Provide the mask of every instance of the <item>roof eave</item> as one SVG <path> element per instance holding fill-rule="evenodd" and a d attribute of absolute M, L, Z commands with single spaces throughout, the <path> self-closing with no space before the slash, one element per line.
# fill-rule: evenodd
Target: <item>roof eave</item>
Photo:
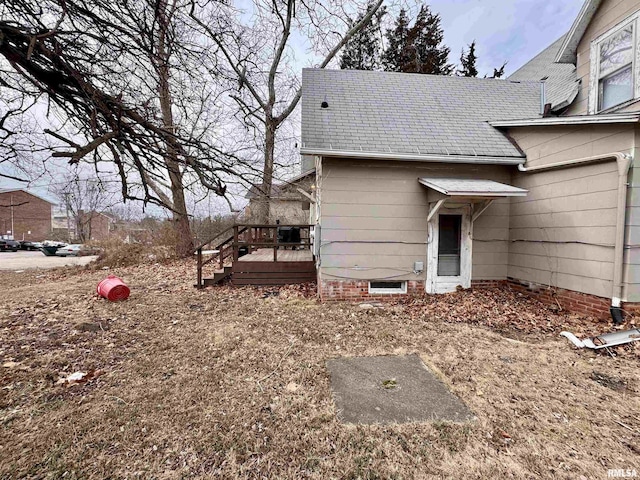
<path fill-rule="evenodd" d="M 449 192 L 444 194 L 454 197 L 480 197 L 496 197 L 500 198 L 504 197 L 521 196 L 527 196 L 527 192 L 497 192 L 493 191 L 489 192 L 479 191 L 471 191 L 467 192 L 463 191 L 457 191 L 453 192 Z"/>
<path fill-rule="evenodd" d="M 0 193 L 2 193 L 23 192 L 35 197 L 48 203 L 54 206 L 58 206 L 58 203 L 52 202 L 52 201 L 41 196 L 42 195 L 35 194 L 23 188 L 9 188 L 7 189 L 0 189 Z"/>
<path fill-rule="evenodd" d="M 640 112 L 638 113 L 615 114 L 603 115 L 590 115 L 567 117 L 552 117 L 529 119 L 492 121 L 488 123 L 493 127 L 500 128 L 538 126 L 570 125 L 605 124 L 640 123 Z"/>
<path fill-rule="evenodd" d="M 291 184 L 296 182 L 310 175 L 315 174 L 316 171 L 315 168 L 312 168 L 291 178 L 291 179 L 286 180 L 282 183 L 289 184 Z"/>
<path fill-rule="evenodd" d="M 435 154 L 411 154 L 387 152 L 374 152 L 320 149 L 308 147 L 303 147 L 299 150 L 301 155 L 313 155 L 325 157 L 336 157 L 368 159 L 395 160 L 422 162 L 458 163 L 481 164 L 514 165 L 525 164 L 525 157 L 506 156 L 449 155 Z"/>
<path fill-rule="evenodd" d="M 560 112 L 564 109 L 572 104 L 577 97 L 580 91 L 580 83 L 576 82 L 574 86 L 573 90 L 569 96 L 564 100 L 552 106 L 552 112 Z"/>
<path fill-rule="evenodd" d="M 453 197 L 500 198 L 516 196 L 527 196 L 528 190 L 523 189 L 503 190 L 476 190 L 472 191 L 462 190 L 448 190 L 445 188 L 424 178 L 419 178 L 418 180 L 420 184 L 434 190 L 447 196 Z"/>
<path fill-rule="evenodd" d="M 602 0 L 586 0 L 572 26 L 565 38 L 559 50 L 555 60 L 556 63 L 570 63 L 575 64 L 577 59 L 577 46 L 591 20 Z"/>

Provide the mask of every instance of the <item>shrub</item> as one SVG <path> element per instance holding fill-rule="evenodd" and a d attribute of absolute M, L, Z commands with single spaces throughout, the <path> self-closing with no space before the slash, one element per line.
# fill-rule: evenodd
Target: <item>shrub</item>
<path fill-rule="evenodd" d="M 97 268 L 110 267 L 122 267 L 140 264 L 164 262 L 175 258 L 175 248 L 164 245 L 152 245 L 137 243 L 125 243 L 120 240 L 111 240 L 95 244 L 101 251 L 98 258 L 93 266 Z"/>

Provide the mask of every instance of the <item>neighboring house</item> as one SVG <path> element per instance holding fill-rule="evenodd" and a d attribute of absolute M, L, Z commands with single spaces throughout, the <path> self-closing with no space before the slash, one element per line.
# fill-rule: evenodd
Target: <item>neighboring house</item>
<path fill-rule="evenodd" d="M 588 0 L 570 31 L 506 80 L 359 71 L 304 69 L 302 83 L 302 155 L 315 157 L 315 231 L 319 292 L 323 299 L 381 298 L 415 292 L 441 293 L 474 286 L 509 282 L 516 288 L 539 292 L 542 297 L 567 309 L 602 315 L 624 303 L 627 310 L 640 303 L 640 231 L 639 168 L 633 160 L 640 151 L 640 3 L 636 0 Z"/>
<path fill-rule="evenodd" d="M 88 212 L 81 211 L 75 216 L 68 216 L 62 212 L 54 212 L 53 219 L 53 232 L 56 237 L 71 242 L 102 241 L 108 239 L 113 233 L 116 227 L 116 222 L 115 218 L 108 214 L 94 211 Z"/>
<path fill-rule="evenodd" d="M 115 224 L 115 219 L 111 216 L 102 212 L 92 211 L 88 212 L 80 211 L 77 216 L 76 221 L 76 227 L 78 231 L 77 237 L 83 241 L 103 241 L 109 238 Z"/>
<path fill-rule="evenodd" d="M 314 182 L 314 173 L 313 166 L 309 167 L 308 163 L 301 162 L 303 173 L 283 183 L 273 185 L 269 203 L 269 217 L 271 222 L 279 220 L 281 224 L 308 224 L 312 220 L 311 203 L 312 197 L 311 187 Z M 243 215 L 247 221 L 255 223 L 252 219 L 259 203 L 262 199 L 258 186 L 252 186 L 246 195 L 250 203 L 245 207 Z"/>
<path fill-rule="evenodd" d="M 67 216 L 66 211 L 54 208 L 52 224 L 52 232 L 51 239 L 68 242 L 74 242 L 77 236 L 75 220 L 72 216 Z"/>
<path fill-rule="evenodd" d="M 148 228 L 141 227 L 137 222 L 124 221 L 120 220 L 112 224 L 110 235 L 119 239 L 125 243 L 148 243 L 152 242 L 153 232 Z"/>
<path fill-rule="evenodd" d="M 55 204 L 35 194 L 24 189 L 0 189 L 0 235 L 12 237 L 16 240 L 44 241 L 49 236 L 52 230 L 52 208 Z"/>

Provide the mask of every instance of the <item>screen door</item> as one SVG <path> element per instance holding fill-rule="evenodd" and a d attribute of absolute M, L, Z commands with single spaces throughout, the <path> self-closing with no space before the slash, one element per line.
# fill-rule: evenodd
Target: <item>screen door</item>
<path fill-rule="evenodd" d="M 439 215 L 438 236 L 438 253 L 437 272 L 438 276 L 459 276 L 461 270 L 460 266 L 461 256 L 461 235 L 462 215 Z"/>
<path fill-rule="evenodd" d="M 429 223 L 428 228 L 427 266 L 425 290 L 429 293 L 443 293 L 455 291 L 458 286 L 469 289 L 471 280 L 471 233 L 470 206 L 447 206 L 442 213 L 437 213 Z"/>

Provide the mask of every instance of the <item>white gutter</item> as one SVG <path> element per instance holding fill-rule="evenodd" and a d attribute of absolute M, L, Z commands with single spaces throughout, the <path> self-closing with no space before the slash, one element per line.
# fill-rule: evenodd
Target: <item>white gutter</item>
<path fill-rule="evenodd" d="M 625 223 L 628 180 L 628 172 L 633 159 L 631 155 L 620 152 L 611 153 L 532 167 L 526 167 L 522 165 L 518 165 L 518 170 L 527 173 L 532 173 L 556 169 L 567 168 L 580 165 L 616 160 L 618 169 L 616 232 L 614 252 L 614 263 L 613 286 L 611 306 L 619 309 L 623 291 L 623 269 L 624 247 Z"/>
<path fill-rule="evenodd" d="M 487 122 L 493 127 L 517 127 L 536 126 L 559 125 L 574 125 L 599 124 L 639 123 L 640 119 L 640 113 L 627 113 L 625 114 L 609 114 L 559 117 L 551 117 L 527 119 L 505 120 L 493 121 Z"/>
<path fill-rule="evenodd" d="M 447 155 L 400 153 L 388 153 L 357 151 L 347 151 L 318 149 L 303 147 L 299 150 L 301 155 L 315 155 L 325 157 L 338 157 L 353 158 L 398 160 L 424 162 L 459 163 L 486 164 L 519 165 L 525 162 L 524 157 L 508 157 L 486 156 L 460 155 Z"/>

